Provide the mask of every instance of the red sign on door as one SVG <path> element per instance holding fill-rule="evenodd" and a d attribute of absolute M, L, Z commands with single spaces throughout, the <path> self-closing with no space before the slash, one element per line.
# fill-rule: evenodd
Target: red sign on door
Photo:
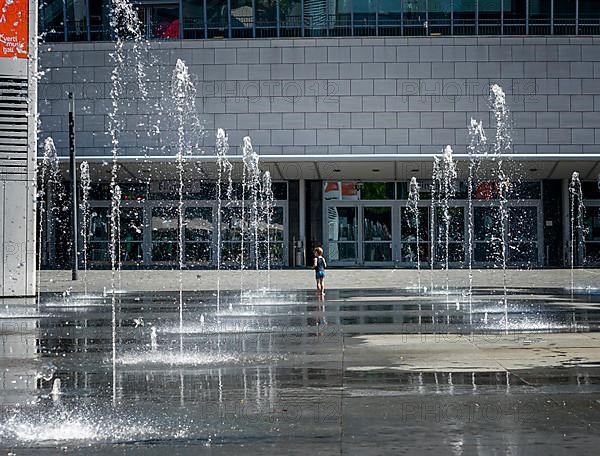
<path fill-rule="evenodd" d="M 29 0 L 5 0 L 4 5 L 0 11 L 0 57 L 13 58 L 28 58 L 28 32 L 29 16 L 28 12 Z"/>

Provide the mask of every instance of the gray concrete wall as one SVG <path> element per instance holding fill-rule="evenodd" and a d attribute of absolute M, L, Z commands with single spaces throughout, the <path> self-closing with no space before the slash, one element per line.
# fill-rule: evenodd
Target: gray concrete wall
<path fill-rule="evenodd" d="M 121 140 L 121 155 L 169 155 L 176 136 L 168 114 L 156 110 L 167 98 L 172 70 L 178 57 L 187 62 L 197 85 L 197 105 L 209 133 L 204 141 L 205 153 L 212 153 L 215 127 L 227 128 L 232 146 L 240 143 L 242 136 L 250 134 L 262 154 L 369 154 L 438 153 L 444 144 L 452 144 L 458 153 L 465 151 L 467 122 L 471 116 L 483 120 L 488 130 L 492 119 L 488 109 L 489 83 L 500 83 L 508 94 L 509 105 L 514 114 L 514 152 L 575 154 L 600 152 L 600 37 L 434 37 L 430 38 L 266 39 L 153 42 L 149 53 L 156 62 L 149 70 L 149 99 L 140 100 L 131 75 L 126 75 L 127 95 L 120 106 L 126 114 Z M 49 70 L 40 85 L 40 110 L 43 135 L 53 135 L 60 154 L 67 155 L 67 90 L 74 90 L 78 100 L 78 155 L 109 155 L 108 122 L 112 43 L 54 43 L 43 46 L 40 64 Z M 162 120 L 160 134 L 151 131 L 158 118 Z"/>
<path fill-rule="evenodd" d="M 0 266 L 0 297 L 30 296 L 35 294 L 36 263 L 35 182 L 37 123 L 37 115 L 36 40 L 31 40 L 28 52 L 29 58 L 0 58 L 0 116 L 2 120 L 0 131 L 0 255 L 2 259 Z M 30 0 L 28 16 L 24 15 L 22 20 L 28 20 L 29 36 L 37 36 L 37 2 Z"/>

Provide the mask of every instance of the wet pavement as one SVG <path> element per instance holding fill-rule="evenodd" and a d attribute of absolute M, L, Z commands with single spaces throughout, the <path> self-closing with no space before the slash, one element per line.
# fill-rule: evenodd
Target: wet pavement
<path fill-rule="evenodd" d="M 397 289 L 329 290 L 324 299 L 309 291 L 258 291 L 241 294 L 234 291 L 183 293 L 183 322 L 179 318 L 179 294 L 170 292 L 124 293 L 114 294 L 116 324 L 114 359 L 112 323 L 113 295 L 44 294 L 38 307 L 34 301 L 6 301 L 0 311 L 0 454 L 33 455 L 70 454 L 184 455 L 209 454 L 326 454 L 513 455 L 594 454 L 600 439 L 600 295 L 591 289 L 573 296 L 561 289 L 522 288 L 509 290 L 506 309 L 502 290 L 477 288 L 471 299 L 465 292 L 425 294 Z M 60 388 L 52 389 L 60 378 Z"/>

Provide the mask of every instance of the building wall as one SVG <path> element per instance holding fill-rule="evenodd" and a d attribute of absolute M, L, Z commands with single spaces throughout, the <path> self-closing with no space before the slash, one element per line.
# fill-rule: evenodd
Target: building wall
<path fill-rule="evenodd" d="M 176 133 L 168 115 L 169 84 L 175 63 L 180 57 L 188 64 L 197 86 L 197 105 L 209 133 L 204 140 L 205 153 L 212 154 L 215 127 L 227 128 L 232 146 L 239 145 L 243 136 L 249 134 L 262 154 L 370 154 L 437 153 L 444 144 L 453 144 L 456 153 L 465 152 L 467 123 L 470 117 L 482 119 L 488 129 L 492 120 L 488 108 L 489 84 L 498 82 L 507 91 L 509 105 L 514 115 L 514 151 L 518 153 L 599 153 L 600 123 L 600 37 L 433 37 L 429 38 L 270 39 L 151 42 L 149 55 L 156 62 L 147 69 L 149 96 L 141 100 L 132 73 L 122 76 L 128 87 L 119 109 L 125 113 L 125 130 L 120 135 L 122 155 L 171 155 Z M 111 42 L 90 43 L 54 43 L 42 46 L 41 65 L 48 70 L 40 85 L 40 109 L 42 134 L 53 136 L 60 154 L 67 155 L 67 91 L 74 90 L 78 103 L 78 155 L 109 155 L 108 113 L 111 108 Z M 160 135 L 153 126 L 161 119 Z"/>
<path fill-rule="evenodd" d="M 2 259 L 0 266 L 0 297 L 30 296 L 35 294 L 35 239 L 36 235 L 35 214 L 35 193 L 36 136 L 37 124 L 36 111 L 37 107 L 36 50 L 36 41 L 29 38 L 37 35 L 37 2 L 30 0 L 22 0 L 18 2 L 7 3 L 2 14 L 6 17 L 0 28 L 1 41 L 0 56 L 0 252 Z"/>

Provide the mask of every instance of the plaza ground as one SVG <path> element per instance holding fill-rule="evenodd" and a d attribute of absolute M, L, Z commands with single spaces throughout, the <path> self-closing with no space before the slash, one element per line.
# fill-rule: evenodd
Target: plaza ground
<path fill-rule="evenodd" d="M 70 282 L 70 271 L 42 271 L 42 293 L 38 309 L 32 299 L 6 300 L 0 312 L 0 363 L 4 367 L 0 393 L 0 452 L 44 456 L 54 454 L 93 455 L 300 454 L 346 455 L 531 455 L 593 454 L 600 443 L 600 303 L 598 270 L 575 270 L 576 293 L 570 297 L 570 270 L 507 271 L 508 297 L 508 325 L 504 319 L 502 270 L 474 271 L 472 302 L 462 291 L 468 281 L 468 270 L 449 270 L 450 293 L 445 294 L 446 271 L 434 271 L 435 294 L 407 289 L 419 280 L 415 270 L 328 270 L 329 289 L 322 300 L 313 290 L 312 270 L 271 271 L 272 290 L 251 291 L 256 282 L 266 283 L 266 272 L 245 272 L 242 283 L 248 292 L 240 299 L 240 271 L 183 271 L 183 320 L 179 320 L 179 271 L 121 271 L 121 289 L 128 292 L 115 294 L 116 345 L 111 345 L 111 314 L 110 271 L 88 271 L 86 295 L 83 280 Z M 53 381 L 39 377 L 48 364 L 56 370 L 49 377 L 62 379 L 61 396 L 51 395 Z M 429 271 L 422 271 L 422 284 L 430 286 Z M 218 276 L 221 293 L 214 292 Z"/>
<path fill-rule="evenodd" d="M 309 290 L 314 288 L 314 272 L 310 269 L 283 269 L 270 271 L 270 275 L 265 271 L 244 271 L 242 281 L 239 270 L 186 270 L 182 272 L 182 286 L 184 291 L 207 290 L 217 290 L 217 281 L 221 290 L 239 290 L 242 283 L 249 289 L 265 287 L 270 282 L 271 288 L 277 290 Z M 332 289 L 407 288 L 417 287 L 419 272 L 415 269 L 345 269 L 328 269 L 326 280 L 326 287 Z M 93 270 L 87 272 L 87 281 L 85 271 L 79 271 L 79 280 L 71 281 L 71 271 L 43 270 L 40 276 L 40 288 L 42 292 L 83 292 L 87 288 L 87 292 L 102 292 L 111 288 L 112 272 L 105 270 Z M 120 275 L 120 284 L 117 273 L 117 288 L 128 291 L 175 291 L 179 289 L 179 270 L 121 270 Z M 506 285 L 511 288 L 571 288 L 571 269 L 542 269 L 524 270 L 510 269 L 506 271 Z M 503 271 L 496 269 L 473 270 L 473 286 L 495 288 L 503 286 Z M 575 269 L 574 274 L 574 281 L 576 288 L 600 287 L 600 269 Z M 468 288 L 468 269 L 453 269 L 448 272 L 450 288 Z M 435 288 L 446 287 L 446 271 L 436 269 L 433 274 Z M 430 288 L 431 283 L 431 273 L 428 268 L 420 271 L 422 286 Z"/>

